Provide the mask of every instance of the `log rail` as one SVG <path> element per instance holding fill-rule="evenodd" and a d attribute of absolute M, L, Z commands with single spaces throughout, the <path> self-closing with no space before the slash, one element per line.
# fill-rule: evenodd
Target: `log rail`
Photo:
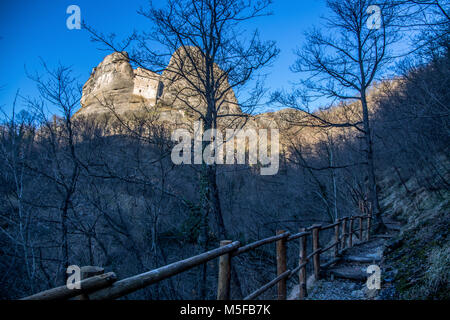
<path fill-rule="evenodd" d="M 363 211 L 364 215 L 346 217 L 339 219 L 335 222 L 327 225 L 316 224 L 307 228 L 301 228 L 299 233 L 292 234 L 288 231 L 278 230 L 276 235 L 241 246 L 240 241 L 223 240 L 218 248 L 150 271 L 117 281 L 115 273 L 96 274 L 89 278 L 85 278 L 80 282 L 81 288 L 71 290 L 63 286 L 45 291 L 23 298 L 23 300 L 86 299 L 95 300 L 116 299 L 205 263 L 219 257 L 219 267 L 217 293 L 217 300 L 230 300 L 230 292 L 231 266 L 233 258 L 267 244 L 276 242 L 276 249 L 277 275 L 274 279 L 248 295 L 243 300 L 250 300 L 255 299 L 272 287 L 277 286 L 277 298 L 284 301 L 287 296 L 287 281 L 297 274 L 299 278 L 299 299 L 307 298 L 307 265 L 312 261 L 315 280 L 319 279 L 321 270 L 337 262 L 343 251 L 353 246 L 353 234 L 355 233 L 361 242 L 370 240 L 371 212 Z M 299 240 L 299 254 L 298 265 L 291 269 L 287 269 L 287 247 L 288 243 L 295 240 Z M 334 241 L 326 247 L 320 247 L 319 237 L 321 231 L 334 229 Z M 320 255 L 334 248 L 333 259 L 321 265 L 320 260 Z M 311 242 L 312 252 L 307 255 L 307 246 Z M 353 226 L 359 221 L 359 228 L 355 230 Z"/>

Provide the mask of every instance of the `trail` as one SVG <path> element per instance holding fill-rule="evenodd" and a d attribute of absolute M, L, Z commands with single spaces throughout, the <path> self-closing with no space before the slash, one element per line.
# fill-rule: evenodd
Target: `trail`
<path fill-rule="evenodd" d="M 322 271 L 320 280 L 315 281 L 314 276 L 309 277 L 307 285 L 308 293 L 306 300 L 365 300 L 382 299 L 385 292 L 383 282 L 391 280 L 383 275 L 383 253 L 391 238 L 396 235 L 400 227 L 399 223 L 388 218 L 384 218 L 388 229 L 387 233 L 380 235 L 375 235 L 367 242 L 361 242 L 356 238 L 354 241 L 354 246 L 345 250 L 342 254 L 339 261 L 332 266 Z M 381 271 L 382 286 L 381 290 L 369 290 L 366 284 L 367 280 L 370 275 L 367 271 L 367 267 L 371 265 L 376 265 L 380 267 Z M 287 300 L 297 300 L 299 292 L 299 288 L 297 284 L 292 289 Z"/>

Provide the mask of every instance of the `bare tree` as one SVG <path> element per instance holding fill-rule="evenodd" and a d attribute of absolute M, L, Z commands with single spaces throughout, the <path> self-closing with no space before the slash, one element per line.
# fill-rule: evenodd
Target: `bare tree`
<path fill-rule="evenodd" d="M 49 143 L 43 144 L 48 152 L 44 161 L 50 162 L 51 166 L 29 166 L 30 170 L 34 171 L 53 184 L 58 195 L 61 229 L 61 262 L 60 270 L 61 278 L 65 280 L 67 268 L 70 264 L 69 239 L 70 211 L 74 209 L 72 201 L 76 191 L 79 178 L 83 165 L 77 154 L 77 138 L 72 117 L 74 112 L 78 106 L 81 95 L 80 89 L 77 85 L 76 79 L 72 76 L 70 68 L 60 66 L 53 70 L 49 69 L 44 62 L 43 66 L 46 71 L 46 76 L 37 75 L 29 75 L 35 82 L 40 95 L 38 99 L 27 99 L 28 104 L 35 112 L 42 125 L 40 133 L 41 139 Z M 55 116 L 48 120 L 48 112 L 51 108 L 55 108 L 64 116 L 60 118 Z"/>
<path fill-rule="evenodd" d="M 407 33 L 411 39 L 411 49 L 410 53 L 426 54 L 435 53 L 443 48 L 448 47 L 450 32 L 450 3 L 440 0 L 391 0 L 387 2 L 397 7 L 398 19 L 398 27 Z"/>
<path fill-rule="evenodd" d="M 247 21 L 270 14 L 267 10 L 272 1 L 202 0 L 198 1 L 182 0 L 169 0 L 165 8 L 159 9 L 151 4 L 149 9 L 140 9 L 139 14 L 147 18 L 152 22 L 153 28 L 152 32 L 134 33 L 121 44 L 93 30 L 90 26 L 85 26 L 95 40 L 105 44 L 116 52 L 121 52 L 131 44 L 137 44 L 129 56 L 130 61 L 141 68 L 155 72 L 163 72 L 164 98 L 162 102 L 170 107 L 177 104 L 187 110 L 193 118 L 202 121 L 202 132 L 228 127 L 243 126 L 249 113 L 242 113 L 241 110 L 249 111 L 258 103 L 264 92 L 258 77 L 260 69 L 270 64 L 278 53 L 273 41 L 261 41 L 257 29 L 248 38 L 242 27 Z M 217 180 L 217 164 L 206 165 L 202 156 L 199 176 L 199 193 L 202 211 L 202 231 L 199 241 L 204 249 L 208 248 L 209 228 L 209 219 L 213 220 L 217 237 L 224 239 L 229 237 L 224 221 Z M 236 97 L 243 88 L 247 89 L 247 100 L 239 103 Z M 208 144 L 203 140 L 201 149 L 203 153 Z M 247 87 L 254 79 L 256 84 L 253 89 Z M 206 270 L 203 270 L 203 284 L 206 280 Z"/>
<path fill-rule="evenodd" d="M 353 128 L 362 133 L 365 142 L 364 151 L 367 164 L 367 175 L 370 201 L 374 209 L 375 219 L 374 225 L 380 230 L 384 228 L 382 221 L 378 195 L 374 161 L 373 138 L 368 97 L 368 91 L 372 84 L 383 75 L 383 70 L 392 60 L 389 49 L 392 44 L 398 40 L 397 34 L 392 26 L 395 18 L 394 6 L 387 4 L 381 4 L 376 8 L 370 7 L 371 2 L 364 0 L 345 0 L 341 1 L 329 0 L 327 4 L 332 14 L 323 18 L 323 27 L 327 31 L 316 28 L 306 34 L 306 43 L 301 49 L 297 50 L 298 59 L 292 68 L 294 72 L 304 73 L 308 74 L 300 83 L 304 86 L 288 97 L 279 94 L 275 96 L 278 100 L 300 109 L 320 127 L 330 127 Z M 360 104 L 361 119 L 354 118 L 343 122 L 333 122 L 309 110 L 309 103 L 324 97 L 333 100 L 355 102 Z M 379 9 L 379 20 L 372 16 Z"/>
<path fill-rule="evenodd" d="M 24 272 L 27 281 L 26 286 L 33 292 L 36 284 L 37 272 L 36 236 L 32 231 L 32 227 L 36 220 L 33 210 L 27 204 L 27 196 L 29 181 L 26 172 L 25 160 L 32 151 L 32 146 L 36 137 L 36 129 L 33 117 L 26 112 L 16 112 L 16 106 L 19 90 L 13 104 L 12 116 L 8 117 L 5 113 L 6 122 L 0 126 L 0 164 L 2 171 L 0 179 L 3 186 L 0 197 L 2 201 L 0 219 L 0 233 L 8 242 L 10 246 L 2 246 L 1 252 L 3 256 L 9 258 L 0 263 L 5 270 L 12 270 L 17 259 L 23 267 L 19 269 Z M 9 281 L 2 281 L 8 276 L 4 276 L 0 282 L 4 283 Z"/>
<path fill-rule="evenodd" d="M 130 61 L 143 68 L 154 71 L 164 71 L 165 79 L 171 86 L 172 104 L 177 101 L 187 109 L 192 111 L 196 118 L 202 120 L 203 130 L 217 129 L 219 118 L 229 118 L 232 122 L 239 118 L 246 117 L 240 110 L 254 106 L 263 93 L 259 81 L 245 103 L 239 103 L 232 97 L 254 79 L 259 69 L 270 64 L 278 53 L 274 43 L 261 41 L 256 30 L 247 40 L 243 35 L 241 25 L 249 20 L 268 14 L 267 9 L 271 1 L 267 0 L 263 1 L 207 0 L 196 1 L 180 0 L 170 0 L 165 8 L 159 9 L 152 6 L 147 10 L 141 9 L 139 13 L 150 20 L 155 28 L 150 32 L 136 33 L 129 37 L 121 47 L 111 39 L 86 26 L 95 40 L 104 43 L 117 52 L 121 52 L 131 43 L 137 43 L 134 51 L 130 55 Z M 216 165 L 203 164 L 200 175 L 201 195 L 205 217 L 213 216 L 219 237 L 225 238 L 227 233 L 223 220 L 216 178 Z M 204 142 L 202 150 L 206 147 Z M 157 50 L 151 48 L 162 48 Z"/>

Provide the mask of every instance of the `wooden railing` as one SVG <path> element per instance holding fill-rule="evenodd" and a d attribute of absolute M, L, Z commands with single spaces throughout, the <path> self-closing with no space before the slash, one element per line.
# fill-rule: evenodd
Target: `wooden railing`
<path fill-rule="evenodd" d="M 343 251 L 353 246 L 353 237 L 355 233 L 361 242 L 370 239 L 371 213 L 365 210 L 363 215 L 342 218 L 334 223 L 326 225 L 317 224 L 300 230 L 295 234 L 282 230 L 277 231 L 276 235 L 242 246 L 239 241 L 224 240 L 220 242 L 220 247 L 193 257 L 170 264 L 160 268 L 117 281 L 114 272 L 103 274 L 86 272 L 80 283 L 80 289 L 69 289 L 65 286 L 52 289 L 24 298 L 24 300 L 81 299 L 99 300 L 104 299 L 116 299 L 205 263 L 219 257 L 219 265 L 217 295 L 217 300 L 230 300 L 231 268 L 233 258 L 267 244 L 276 242 L 276 254 L 277 276 L 272 280 L 244 298 L 244 300 L 253 300 L 277 284 L 277 298 L 284 301 L 287 297 L 287 280 L 291 278 L 298 273 L 299 281 L 299 299 L 304 299 L 307 295 L 307 265 L 311 261 L 315 279 L 319 279 L 321 275 L 321 269 L 327 268 L 338 261 Z M 287 269 L 287 249 L 288 243 L 295 240 L 299 240 L 299 248 L 298 265 L 292 269 Z M 334 228 L 333 242 L 325 247 L 320 247 L 320 232 Z M 332 259 L 321 265 L 321 254 L 333 248 Z M 311 241 L 311 251 L 308 255 L 307 248 Z M 359 221 L 359 227 L 354 229 L 355 221 Z"/>

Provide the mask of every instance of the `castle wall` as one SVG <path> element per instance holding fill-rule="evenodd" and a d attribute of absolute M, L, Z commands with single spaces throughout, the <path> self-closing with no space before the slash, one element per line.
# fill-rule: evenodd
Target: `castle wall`
<path fill-rule="evenodd" d="M 156 102 L 158 90 L 159 79 L 159 75 L 139 68 L 133 71 L 135 72 L 134 83 L 133 94 L 140 96 L 151 101 L 152 102 Z"/>

